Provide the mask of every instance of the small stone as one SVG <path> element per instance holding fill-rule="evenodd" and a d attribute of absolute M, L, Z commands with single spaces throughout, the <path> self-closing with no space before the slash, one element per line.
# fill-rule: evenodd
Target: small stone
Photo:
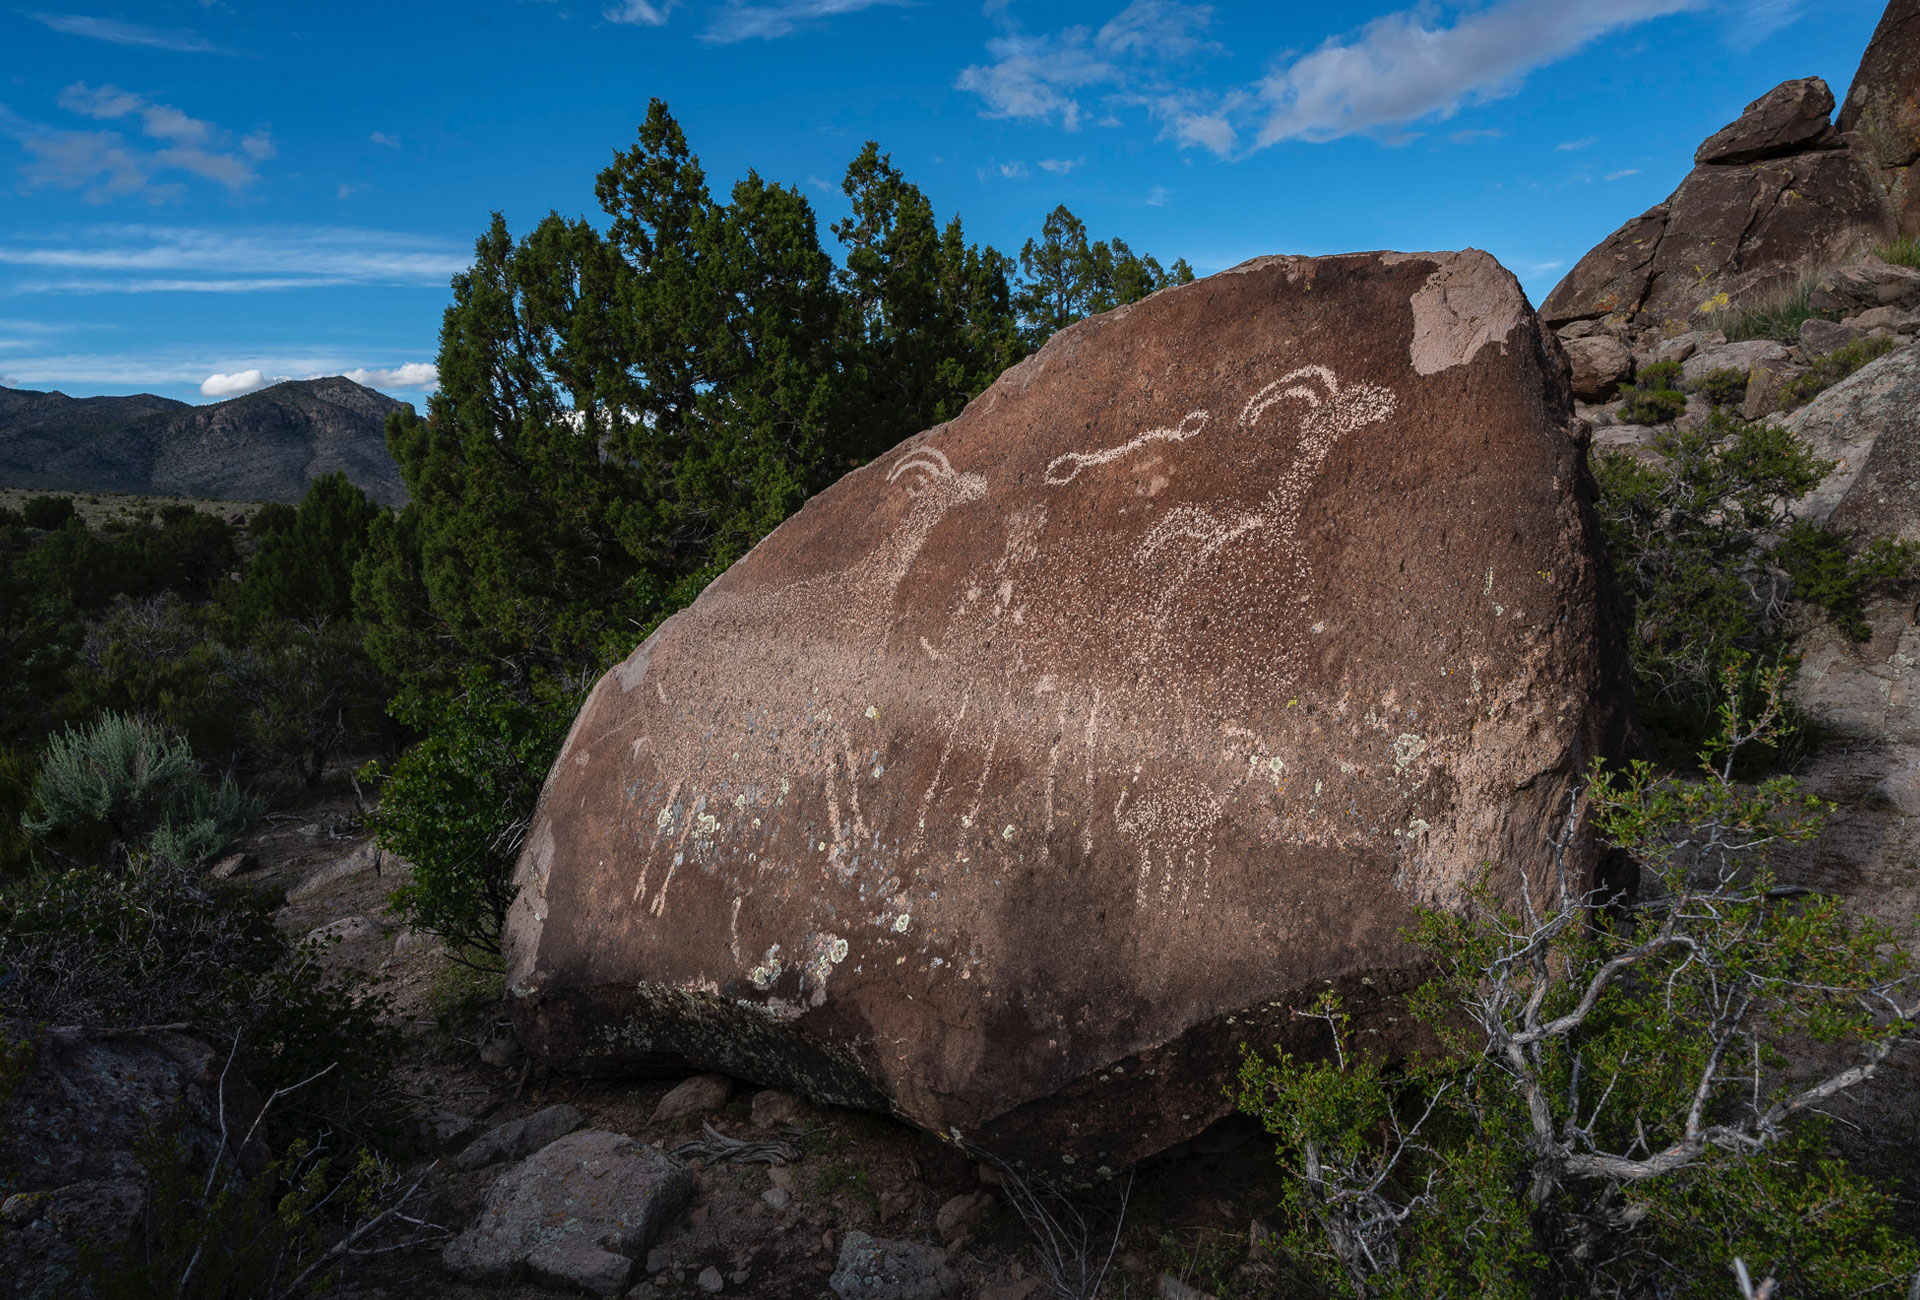
<path fill-rule="evenodd" d="M 632 1260 L 602 1248 L 579 1236 L 569 1235 L 537 1247 L 527 1255 L 527 1270 L 538 1280 L 552 1285 L 574 1287 L 592 1294 L 606 1296 L 619 1294 L 627 1288 L 633 1268 Z"/>
<path fill-rule="evenodd" d="M 700 1228 L 707 1224 L 710 1212 L 710 1206 L 703 1204 L 688 1212 L 688 1221 L 693 1227 Z"/>
<path fill-rule="evenodd" d="M 314 943 L 351 942 L 378 935 L 382 930 L 378 923 L 364 916 L 348 916 L 311 930 L 304 938 L 304 942 Z"/>
<path fill-rule="evenodd" d="M 1157 1294 L 1160 1300 L 1216 1300 L 1211 1294 L 1191 1286 L 1176 1278 L 1172 1274 L 1163 1272 L 1158 1279 Z"/>
<path fill-rule="evenodd" d="M 258 868 L 258 861 L 253 854 L 245 852 L 236 852 L 223 857 L 213 864 L 208 873 L 214 879 L 229 879 L 235 876 L 252 872 Z"/>
<path fill-rule="evenodd" d="M 769 1182 L 772 1187 L 781 1188 L 793 1191 L 793 1172 L 788 1166 L 769 1166 L 767 1171 Z"/>
<path fill-rule="evenodd" d="M 994 1205 L 993 1193 L 982 1190 L 953 1197 L 941 1205 L 935 1216 L 936 1230 L 942 1238 L 951 1238 L 978 1223 Z"/>
<path fill-rule="evenodd" d="M 1612 397 L 1634 373 L 1634 359 L 1629 350 L 1618 340 L 1606 335 L 1597 335 L 1586 338 L 1567 340 L 1562 345 L 1571 365 L 1571 380 L 1574 395 L 1582 400 L 1603 401 Z"/>
<path fill-rule="evenodd" d="M 751 1274 L 750 1270 L 741 1268 L 729 1275 L 729 1281 L 736 1286 L 743 1286 L 750 1280 Z"/>
<path fill-rule="evenodd" d="M 726 1105 L 732 1094 L 733 1081 L 725 1075 L 703 1074 L 685 1080 L 663 1097 L 652 1115 L 652 1123 L 666 1123 L 719 1110 Z"/>
<path fill-rule="evenodd" d="M 883 1224 L 911 1210 L 916 1200 L 910 1193 L 903 1191 L 888 1191 L 881 1194 L 878 1199 L 879 1219 Z"/>
<path fill-rule="evenodd" d="M 773 1089 L 764 1089 L 753 1096 L 751 1114 L 754 1127 L 766 1128 L 795 1120 L 801 1113 L 805 1104 L 802 1099 L 791 1093 Z"/>
<path fill-rule="evenodd" d="M 382 851 L 369 840 L 350 853 L 318 868 L 286 893 L 288 902 L 300 902 L 326 891 L 336 885 L 368 874 L 379 874 L 383 859 Z M 315 826 L 312 831 L 317 835 L 319 830 Z"/>
<path fill-rule="evenodd" d="M 667 1270 L 673 1262 L 670 1252 L 665 1247 L 657 1247 L 648 1252 L 645 1266 L 646 1272 L 650 1275 L 661 1273 Z"/>
<path fill-rule="evenodd" d="M 828 1286 L 842 1300 L 937 1300 L 958 1294 L 962 1279 L 947 1265 L 944 1254 L 913 1242 L 877 1239 L 862 1231 L 847 1232 Z"/>
<path fill-rule="evenodd" d="M 775 1186 L 763 1191 L 760 1198 L 767 1206 L 776 1212 L 786 1211 L 791 1202 L 791 1194 L 786 1188 Z"/>
<path fill-rule="evenodd" d="M 581 1126 L 585 1119 L 575 1107 L 560 1103 L 493 1128 L 469 1144 L 456 1160 L 457 1167 L 463 1170 L 472 1170 L 503 1161 L 519 1159 L 539 1151 Z"/>
<path fill-rule="evenodd" d="M 1801 344 L 1810 354 L 1825 355 L 1853 341 L 1863 332 L 1850 324 L 1825 320 L 1817 317 L 1811 317 L 1802 322 L 1799 333 Z"/>
<path fill-rule="evenodd" d="M 709 1266 L 698 1275 L 696 1282 L 700 1289 L 711 1294 L 720 1292 L 725 1287 L 725 1280 L 717 1267 Z"/>
<path fill-rule="evenodd" d="M 509 1028 L 499 1027 L 484 1040 L 478 1052 L 479 1059 L 485 1064 L 499 1068 L 505 1068 L 513 1065 L 520 1053 L 518 1041 Z"/>
<path fill-rule="evenodd" d="M 435 942 L 431 936 L 405 928 L 396 935 L 393 951 L 395 958 L 426 950 Z"/>
<path fill-rule="evenodd" d="M 431 1136 L 438 1147 L 444 1149 L 454 1145 L 471 1135 L 477 1126 L 474 1118 L 449 1111 L 436 1111 L 422 1119 L 421 1124 L 423 1131 Z"/>

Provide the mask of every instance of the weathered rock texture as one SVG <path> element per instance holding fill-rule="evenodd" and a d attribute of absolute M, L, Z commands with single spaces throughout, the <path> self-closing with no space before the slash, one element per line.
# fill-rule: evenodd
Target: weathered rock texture
<path fill-rule="evenodd" d="M 1912 184 L 1911 168 L 1920 157 L 1920 0 L 1891 0 L 1872 38 L 1841 111 L 1837 126 L 1849 139 L 1850 147 L 1875 169 L 1886 192 L 1902 235 L 1920 235 L 1920 185 Z"/>
<path fill-rule="evenodd" d="M 1602 318 L 1624 325 L 1681 321 L 1730 302 L 1757 301 L 1789 289 L 1801 278 L 1893 234 L 1894 224 L 1878 174 L 1851 151 L 1827 120 L 1834 104 L 1830 90 L 1818 77 L 1786 82 L 1749 106 L 1744 114 L 1700 146 L 1696 166 L 1668 200 L 1627 223 L 1580 261 L 1544 302 L 1540 315 L 1552 325 Z"/>
<path fill-rule="evenodd" d="M 1780 422 L 1806 440 L 1815 453 L 1836 463 L 1836 469 L 1801 502 L 1797 513 L 1813 522 L 1829 524 L 1861 542 L 1883 537 L 1920 542 L 1920 347 L 1910 346 L 1877 359 Z"/>
<path fill-rule="evenodd" d="M 1189 1136 L 1223 1113 L 1238 1045 L 1295 1039 L 1293 1008 L 1332 983 L 1365 1018 L 1413 963 L 1399 936 L 1415 901 L 1454 900 L 1489 861 L 1499 887 L 1538 867 L 1576 771 L 1610 740 L 1623 696 L 1562 360 L 1507 271 L 1483 253 L 1267 258 L 1067 329 L 948 424 L 908 441 L 818 496 L 601 681 L 573 726 L 531 828 L 506 935 L 517 1024 L 530 1051 L 575 1069 L 709 1068 L 838 1103 L 871 1106 L 1022 1159 L 1048 1153 L 1084 1172 L 1122 1165 Z"/>
<path fill-rule="evenodd" d="M 0 1022 L 0 1043 L 33 1042 L 31 1066 L 0 1101 L 0 1186 L 12 1193 L 0 1209 L 0 1278 L 14 1282 L 20 1295 L 60 1293 L 82 1242 L 113 1254 L 127 1246 L 146 1206 L 145 1172 L 140 1151 L 151 1131 L 178 1136 L 192 1169 L 205 1172 L 215 1159 L 251 1175 L 263 1169 L 269 1156 L 258 1137 L 242 1144 L 262 1106 L 257 1093 L 212 1040 L 183 1024 L 107 1031 L 62 1027 L 39 1029 L 16 1022 Z"/>

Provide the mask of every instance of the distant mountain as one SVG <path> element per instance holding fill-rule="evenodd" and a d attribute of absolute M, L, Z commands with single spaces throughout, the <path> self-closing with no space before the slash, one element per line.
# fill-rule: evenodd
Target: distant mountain
<path fill-rule="evenodd" d="M 284 382 L 242 397 L 200 407 L 151 395 L 74 399 L 60 393 L 0 388 L 0 486 L 48 490 L 167 494 L 229 500 L 299 501 L 313 477 L 337 470 L 384 505 L 403 504 L 407 497 L 398 469 L 386 449 L 383 432 L 386 415 L 402 404 L 342 377 Z"/>

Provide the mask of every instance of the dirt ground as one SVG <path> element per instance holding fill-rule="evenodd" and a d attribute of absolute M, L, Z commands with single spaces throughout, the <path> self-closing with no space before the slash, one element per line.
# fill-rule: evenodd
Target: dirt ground
<path fill-rule="evenodd" d="M 786 1138 L 804 1154 L 788 1168 L 724 1163 L 698 1169 L 696 1200 L 655 1245 L 628 1294 L 646 1300 L 706 1296 L 697 1279 L 711 1266 L 723 1276 L 722 1296 L 801 1300 L 832 1296 L 827 1286 L 842 1234 L 855 1229 L 944 1248 L 969 1297 L 1009 1300 L 1046 1296 L 1031 1236 L 1002 1198 L 974 1225 L 942 1238 L 935 1221 L 943 1204 L 983 1188 L 982 1170 L 950 1145 L 880 1115 L 807 1105 L 791 1126 L 770 1132 L 751 1123 L 752 1085 L 740 1083 L 725 1108 L 706 1116 L 655 1124 L 655 1106 L 679 1080 L 612 1081 L 547 1074 L 511 1045 L 497 980 L 455 966 L 436 946 L 405 933 L 386 909 L 389 895 L 404 879 L 404 865 L 373 852 L 349 793 L 270 818 L 238 845 L 261 864 L 234 883 L 296 896 L 276 913 L 281 928 L 296 939 L 330 926 L 339 937 L 325 960 L 364 971 L 393 1001 L 406 1046 L 399 1072 L 423 1116 L 451 1114 L 473 1122 L 468 1137 L 555 1103 L 566 1102 L 584 1114 L 587 1125 L 672 1149 L 700 1137 L 702 1121 L 737 1139 Z M 1087 1198 L 1101 1256 L 1112 1244 L 1112 1214 L 1127 1200 L 1108 1296 L 1121 1300 L 1158 1295 L 1163 1272 L 1222 1298 L 1257 1291 L 1266 1266 L 1249 1260 L 1253 1219 L 1272 1220 L 1280 1184 L 1270 1145 L 1251 1124 L 1219 1132 Z M 472 1300 L 572 1295 L 534 1285 L 487 1287 L 460 1282 L 440 1268 L 438 1243 L 354 1263 L 344 1284 L 358 1300 L 428 1296 Z M 457 1231 L 468 1223 L 505 1164 L 467 1173 L 453 1166 L 458 1142 L 447 1144 L 425 1186 L 429 1219 Z M 777 1210 L 762 1193 L 786 1189 L 785 1207 Z M 336 876 L 318 887 L 301 888 L 315 875 Z"/>

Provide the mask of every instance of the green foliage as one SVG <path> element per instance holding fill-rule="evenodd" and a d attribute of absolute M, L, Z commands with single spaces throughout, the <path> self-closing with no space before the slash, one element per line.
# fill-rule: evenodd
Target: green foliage
<path fill-rule="evenodd" d="M 1023 321 L 1028 345 L 1037 348 L 1056 331 L 1082 318 L 1135 301 L 1163 287 L 1192 281 L 1193 273 L 1182 258 L 1169 272 L 1154 257 L 1136 254 L 1121 239 L 1089 243 L 1085 224 L 1063 205 L 1055 208 L 1044 220 L 1040 239 L 1027 241 L 1020 254 L 1022 281 L 1012 299 Z"/>
<path fill-rule="evenodd" d="M 1892 351 L 1897 345 L 1893 338 L 1881 336 L 1861 339 L 1846 344 L 1823 356 L 1816 358 L 1808 371 L 1788 381 L 1781 389 L 1780 398 L 1782 409 L 1790 410 L 1806 404 L 1830 387 L 1853 374 L 1871 361 Z"/>
<path fill-rule="evenodd" d="M 1654 466 L 1620 453 L 1603 454 L 1593 463 L 1599 490 L 1597 505 L 1614 569 L 1630 616 L 1629 644 L 1636 672 L 1641 716 L 1664 754 L 1685 756 L 1711 734 L 1721 695 L 1720 665 L 1742 654 L 1759 666 L 1777 662 L 1786 654 L 1790 621 L 1796 609 L 1819 608 L 1855 637 L 1864 633 L 1864 601 L 1909 579 L 1915 554 L 1912 548 L 1884 543 L 1860 551 L 1836 533 L 1792 519 L 1792 505 L 1833 469 L 1789 431 L 1775 424 L 1744 422 L 1722 408 L 1695 427 L 1665 430 L 1653 442 L 1664 461 Z"/>
<path fill-rule="evenodd" d="M 502 923 L 513 896 L 512 872 L 540 791 L 581 696 L 557 691 L 531 700 L 473 670 L 457 690 L 438 695 L 407 717 L 427 735 L 393 765 L 384 785 L 374 824 L 381 845 L 414 864 L 413 880 L 394 894 L 393 905 L 411 929 L 443 938 L 458 961 L 468 948 L 497 957 Z"/>
<path fill-rule="evenodd" d="M 1462 914 L 1425 910 L 1412 937 L 1439 971 L 1408 1005 L 1439 1049 L 1397 1066 L 1357 1051 L 1341 1001 L 1329 993 L 1303 1015 L 1327 1027 L 1326 1057 L 1245 1058 L 1239 1103 L 1279 1139 L 1278 1155 L 1292 1173 L 1283 1245 L 1321 1293 L 1367 1297 L 1728 1294 L 1733 1257 L 1792 1296 L 1835 1297 L 1905 1286 L 1920 1263 L 1920 1248 L 1890 1229 L 1891 1198 L 1834 1156 L 1810 1116 L 1835 1094 L 1869 1077 L 1920 1016 L 1909 961 L 1883 928 L 1852 922 L 1837 900 L 1778 888 L 1765 866 L 1771 848 L 1812 836 L 1828 808 L 1781 777 L 1751 788 L 1732 780 L 1736 751 L 1778 729 L 1778 673 L 1755 707 L 1730 701 L 1696 779 L 1674 779 L 1641 762 L 1613 775 L 1596 765 L 1588 777 L 1587 806 L 1604 839 L 1633 855 L 1644 873 L 1641 900 L 1578 895 L 1567 875 L 1564 842 L 1516 899 L 1478 889 Z"/>
<path fill-rule="evenodd" d="M 24 824 L 40 837 L 106 827 L 122 846 L 143 841 L 180 808 L 198 778 L 196 761 L 185 740 L 142 718 L 109 712 L 88 727 L 70 728 L 50 740 L 35 781 L 34 800 L 40 811 Z"/>
<path fill-rule="evenodd" d="M 219 681 L 228 719 L 243 719 L 242 733 L 258 762 L 305 787 L 317 786 L 335 754 L 363 747 L 387 732 L 382 712 L 387 687 L 364 649 L 362 630 L 357 624 L 316 619 L 295 622 L 270 619 L 255 625 L 247 644 L 222 656 Z"/>
<path fill-rule="evenodd" d="M 1878 250 L 1878 255 L 1885 261 L 1893 265 L 1915 268 L 1920 268 L 1920 236 L 1909 235 L 1900 237 Z"/>
<path fill-rule="evenodd" d="M 77 517 L 71 496 L 40 495 L 29 499 L 24 503 L 20 513 L 26 527 L 50 531 L 60 529 Z"/>
<path fill-rule="evenodd" d="M 38 768 L 34 755 L 21 746 L 0 745 L 0 888 L 10 878 L 25 870 L 31 864 L 33 840 L 24 823 L 29 814 L 33 787 Z"/>
<path fill-rule="evenodd" d="M 1640 368 L 1636 376 L 1636 382 L 1642 388 L 1648 390 L 1676 390 L 1682 388 L 1684 372 L 1682 363 L 1674 361 L 1651 362 Z"/>
<path fill-rule="evenodd" d="M 1749 384 L 1749 373 L 1736 368 L 1717 368 L 1702 375 L 1696 385 L 1696 390 L 1715 408 L 1738 406 L 1744 400 Z"/>
<path fill-rule="evenodd" d="M 1676 420 L 1686 412 L 1686 395 L 1676 389 L 1652 388 L 1637 384 L 1623 387 L 1620 391 L 1621 401 L 1617 417 L 1624 423 L 1651 425 L 1665 424 Z"/>
<path fill-rule="evenodd" d="M 1810 318 L 1835 319 L 1838 313 L 1813 308 L 1811 300 L 1814 284 L 1812 277 L 1802 280 L 1770 301 L 1735 307 L 1714 313 L 1708 321 L 1709 328 L 1721 331 L 1729 341 L 1768 339 L 1788 344 L 1798 343 L 1801 325 Z"/>
<path fill-rule="evenodd" d="M 381 508 L 338 471 L 314 479 L 298 508 L 288 514 L 285 506 L 262 508 L 249 528 L 259 539 L 256 553 L 232 599 L 245 625 L 267 620 L 344 621 L 351 618 L 353 568 L 366 548 L 369 530 Z"/>
<path fill-rule="evenodd" d="M 207 864 L 232 842 L 249 823 L 259 818 L 265 811 L 264 801 L 243 791 L 229 775 L 216 786 L 197 780 L 186 787 L 182 796 L 150 837 L 149 846 L 156 856 L 181 865 L 199 867 Z"/>

